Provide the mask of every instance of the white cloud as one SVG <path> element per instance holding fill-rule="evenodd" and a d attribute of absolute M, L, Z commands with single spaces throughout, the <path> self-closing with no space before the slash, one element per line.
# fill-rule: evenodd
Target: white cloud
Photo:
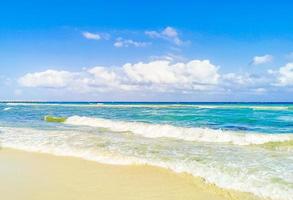
<path fill-rule="evenodd" d="M 116 80 L 117 76 L 115 72 L 105 68 L 106 67 L 100 66 L 96 66 L 98 67 L 94 67 L 88 70 L 89 73 L 93 75 L 97 78 L 108 82 L 108 81 L 113 82 Z"/>
<path fill-rule="evenodd" d="M 129 39 L 117 38 L 114 44 L 113 45 L 118 48 L 125 47 L 133 46 L 136 47 L 145 47 L 151 43 L 146 42 L 142 42 L 136 41 Z"/>
<path fill-rule="evenodd" d="M 219 76 L 217 67 L 211 64 L 209 60 L 193 60 L 186 63 L 179 63 L 171 64 L 171 62 L 166 60 L 158 60 L 147 63 L 125 64 L 123 68 L 128 77 L 130 77 L 132 81 L 139 83 L 148 83 L 162 85 L 172 85 L 180 88 L 181 87 L 192 89 L 195 85 L 214 85 L 218 83 Z"/>
<path fill-rule="evenodd" d="M 161 33 L 160 33 L 156 31 L 145 31 L 145 34 L 150 37 L 153 38 L 158 38 L 162 37 Z"/>
<path fill-rule="evenodd" d="M 150 37 L 153 38 L 159 38 L 164 39 L 170 41 L 179 46 L 183 44 L 183 42 L 179 37 L 178 31 L 174 28 L 167 26 L 169 27 L 167 27 L 161 31 L 160 32 L 156 31 L 145 31 L 145 34 Z"/>
<path fill-rule="evenodd" d="M 274 71 L 270 70 L 268 72 L 277 76 L 277 84 L 275 85 L 282 86 L 292 86 L 293 84 L 293 63 L 287 63 L 285 66 L 281 67 L 278 71 Z"/>
<path fill-rule="evenodd" d="M 48 70 L 43 72 L 29 73 L 25 75 L 18 80 L 21 85 L 25 87 L 36 87 L 55 88 L 63 88 L 68 86 L 70 82 L 74 79 L 74 74 L 70 72 L 64 71 Z"/>
<path fill-rule="evenodd" d="M 162 32 L 162 35 L 164 35 L 170 38 L 173 38 L 178 37 L 178 33 L 177 32 L 174 28 L 170 27 L 166 27 Z"/>
<path fill-rule="evenodd" d="M 247 73 L 248 72 L 243 73 L 243 72 L 241 73 L 230 73 L 222 74 L 221 79 L 221 85 L 227 85 L 231 87 L 259 87 L 259 85 L 266 85 L 271 81 L 269 78 L 269 77 L 257 74 Z"/>
<path fill-rule="evenodd" d="M 266 54 L 268 55 L 259 56 L 255 56 L 252 61 L 253 66 L 254 65 L 258 65 L 268 63 L 272 61 L 273 60 L 273 56 L 271 55 Z"/>
<path fill-rule="evenodd" d="M 224 83 L 233 84 L 242 85 L 246 85 L 253 84 L 255 81 L 253 77 L 249 74 L 248 73 L 240 74 L 232 73 L 229 73 L 222 75 L 222 79 Z"/>
<path fill-rule="evenodd" d="M 230 73 L 219 74 L 219 68 L 208 60 L 191 60 L 184 62 L 175 62 L 175 60 L 162 58 L 147 62 L 127 63 L 121 66 L 110 67 L 102 66 L 97 66 L 88 68 L 84 68 L 76 72 L 51 70 L 47 70 L 42 72 L 28 73 L 18 79 L 19 84 L 24 87 L 32 87 L 60 89 L 60 91 L 68 91 L 76 93 L 101 94 L 98 92 L 118 92 L 126 95 L 133 94 L 141 95 L 146 94 L 171 93 L 178 94 L 196 94 L 196 92 L 203 91 L 207 94 L 216 94 L 231 93 L 236 91 L 240 93 L 264 95 L 272 89 L 277 89 L 281 86 L 293 86 L 293 63 L 289 63 L 277 70 L 269 70 L 270 74 Z"/>
<path fill-rule="evenodd" d="M 29 73 L 19 79 L 19 83 L 24 87 L 62 88 L 83 92 L 119 90 L 126 91 L 140 90 L 163 91 L 184 91 L 209 90 L 216 86 L 220 77 L 218 69 L 215 65 L 211 64 L 209 60 L 192 60 L 186 63 L 172 63 L 167 60 L 157 60 L 146 63 L 141 62 L 133 64 L 128 63 L 120 67 L 109 67 L 97 66 L 81 72 L 75 72 L 48 70 L 43 72 Z"/>
<path fill-rule="evenodd" d="M 239 73 L 229 73 L 223 74 L 221 75 L 221 79 L 219 85 L 219 89 L 224 89 L 225 92 L 239 94 L 243 93 L 247 94 L 258 95 L 265 95 L 267 91 L 271 89 L 271 82 L 273 81 L 273 77 L 269 76 L 266 74 L 253 74 L 246 72 L 241 72 Z"/>
<path fill-rule="evenodd" d="M 98 40 L 102 39 L 102 36 L 100 34 L 96 33 L 86 32 L 82 32 L 83 37 L 90 40 Z"/>

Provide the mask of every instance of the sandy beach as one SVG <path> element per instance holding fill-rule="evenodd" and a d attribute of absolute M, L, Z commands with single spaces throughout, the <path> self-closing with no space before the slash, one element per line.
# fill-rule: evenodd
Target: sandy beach
<path fill-rule="evenodd" d="M 127 166 L 105 165 L 90 161 L 69 157 L 52 156 L 48 154 L 34 153 L 3 148 L 0 152 L 0 189 L 1 199 L 10 200 L 16 200 L 20 199 L 25 200 L 50 200 L 54 199 L 63 200 L 71 200 L 76 199 L 81 200 L 102 199 L 106 200 L 123 199 L 141 199 L 150 200 L 154 199 L 167 200 L 177 199 L 220 200 L 233 200 L 237 199 L 248 200 L 256 198 L 248 194 L 225 190 L 220 189 L 212 185 L 204 183 L 200 178 L 196 178 L 186 174 L 177 174 L 165 169 L 148 166 Z"/>

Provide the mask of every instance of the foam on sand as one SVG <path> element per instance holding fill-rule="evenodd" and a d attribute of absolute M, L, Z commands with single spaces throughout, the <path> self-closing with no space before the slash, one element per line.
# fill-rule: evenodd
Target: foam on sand
<path fill-rule="evenodd" d="M 2 147 L 12 148 L 34 152 L 39 152 L 62 156 L 77 157 L 102 163 L 124 165 L 146 165 L 156 166 L 169 169 L 179 173 L 183 172 L 204 178 L 207 182 L 217 185 L 218 187 L 252 193 L 259 196 L 276 200 L 290 200 L 293 194 L 292 181 L 292 174 L 288 173 L 292 167 L 291 161 L 293 156 L 288 152 L 272 151 L 261 148 L 252 148 L 248 146 L 231 145 L 219 143 L 187 142 L 183 140 L 171 140 L 167 138 L 159 138 L 129 137 L 129 135 L 113 133 L 108 131 L 102 132 L 86 128 L 79 128 L 59 130 L 48 130 L 28 128 L 18 128 L 0 127 L 0 139 Z"/>
<path fill-rule="evenodd" d="M 293 151 L 293 140 L 288 140 L 290 141 L 276 142 L 269 142 L 262 144 L 256 146 L 263 147 L 268 149 L 277 150 L 282 150 Z"/>
<path fill-rule="evenodd" d="M 6 199 L 37 200 L 37 199 L 48 200 L 56 199 L 65 200 L 70 200 L 74 199 L 83 200 L 95 200 L 99 199 L 108 200 L 123 200 L 136 199 L 147 200 L 176 200 L 180 199 L 207 200 L 255 200 L 256 198 L 251 195 L 243 193 L 220 189 L 212 185 L 205 184 L 200 178 L 194 178 L 184 174 L 175 174 L 168 170 L 155 167 L 145 166 L 117 166 L 100 164 L 75 158 L 61 157 L 57 157 L 44 154 L 31 153 L 9 149 L 2 149 L 0 155 L 1 170 L 0 171 L 0 187 L 1 198 Z M 21 168 L 21 173 L 18 169 Z M 17 178 L 14 177 L 17 173 Z"/>

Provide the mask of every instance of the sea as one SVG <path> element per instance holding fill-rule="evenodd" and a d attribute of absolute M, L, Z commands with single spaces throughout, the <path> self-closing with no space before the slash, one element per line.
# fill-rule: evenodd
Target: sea
<path fill-rule="evenodd" d="M 277 200 L 293 200 L 293 103 L 226 103 L 154 102 L 0 102 L 0 146 L 4 148 L 12 148 L 26 151 L 47 153 L 55 155 L 77 157 L 102 163 L 121 165 L 148 165 L 166 168 L 175 172 L 184 173 L 203 178 L 207 183 L 214 184 L 221 188 L 251 193 L 262 198 Z"/>

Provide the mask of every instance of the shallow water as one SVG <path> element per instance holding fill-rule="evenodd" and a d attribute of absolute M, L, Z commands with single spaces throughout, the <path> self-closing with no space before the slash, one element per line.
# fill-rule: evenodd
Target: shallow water
<path fill-rule="evenodd" d="M 45 152 L 60 155 L 74 156 L 105 163 L 130 165 L 131 164 L 146 164 L 164 167 L 179 172 L 185 172 L 202 177 L 207 181 L 224 188 L 234 189 L 252 193 L 262 197 L 274 199 L 287 200 L 292 199 L 293 193 L 293 104 L 233 103 L 0 103 L 0 141 L 2 146 L 32 151 Z M 50 123 L 43 120 L 46 115 L 68 118 L 64 123 Z"/>

